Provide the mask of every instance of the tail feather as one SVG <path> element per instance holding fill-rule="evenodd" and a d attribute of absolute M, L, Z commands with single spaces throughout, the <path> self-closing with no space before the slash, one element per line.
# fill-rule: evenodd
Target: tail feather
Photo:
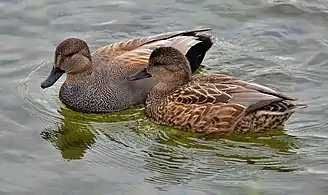
<path fill-rule="evenodd" d="M 294 104 L 293 102 L 286 100 L 282 101 L 280 101 L 274 102 L 262 108 L 259 108 L 257 111 L 259 115 L 274 115 L 276 116 L 281 115 L 285 115 L 289 113 L 293 113 L 298 109 L 306 108 L 308 106 L 305 104 Z"/>
<path fill-rule="evenodd" d="M 194 72 L 199 68 L 205 56 L 207 51 L 212 47 L 213 43 L 213 41 L 212 36 L 208 35 L 204 35 L 198 34 L 200 35 L 196 35 L 196 36 L 200 42 L 190 48 L 187 53 L 186 56 L 189 62 L 191 67 L 191 71 Z"/>
<path fill-rule="evenodd" d="M 210 31 L 212 29 L 210 28 L 198 28 L 200 29 L 195 29 L 184 31 L 180 31 L 167 33 L 163 33 L 158 35 L 152 36 L 153 38 L 148 41 L 143 43 L 140 45 L 138 46 L 140 47 L 144 45 L 150 44 L 158 41 L 171 39 L 175 37 L 184 36 L 195 36 L 197 33 L 202 32 Z M 173 34 L 170 36 L 164 36 L 168 34 Z M 159 38 L 160 37 L 162 38 Z"/>
<path fill-rule="evenodd" d="M 153 50 L 159 47 L 167 47 L 169 46 L 177 49 L 186 56 L 191 68 L 191 71 L 194 72 L 199 68 L 205 56 L 207 51 L 212 47 L 214 40 L 214 36 L 213 36 L 204 32 L 212 29 L 207 28 L 202 29 L 197 29 L 186 31 L 177 32 L 170 36 L 157 35 L 156 37 L 164 36 L 161 38 L 154 38 L 149 41 L 144 43 L 139 46 L 138 50 L 148 51 L 149 55 Z"/>
<path fill-rule="evenodd" d="M 300 104 L 295 104 L 295 108 L 296 107 L 299 109 L 307 108 L 309 106 L 306 104 L 302 104 L 298 103 Z"/>
<path fill-rule="evenodd" d="M 139 48 L 138 52 L 148 53 L 150 54 L 155 48 L 162 47 L 167 47 L 169 46 L 179 50 L 181 53 L 185 55 L 190 65 L 192 73 L 193 72 L 195 72 L 200 66 L 208 50 L 212 47 L 213 43 L 213 41 L 212 36 L 208 35 L 197 35 L 193 36 L 180 36 L 154 42 L 143 46 Z"/>

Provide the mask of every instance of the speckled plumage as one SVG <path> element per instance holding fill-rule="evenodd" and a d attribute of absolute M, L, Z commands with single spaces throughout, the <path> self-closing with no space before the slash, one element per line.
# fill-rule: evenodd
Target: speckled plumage
<path fill-rule="evenodd" d="M 47 88 L 54 84 L 63 73 L 67 75 L 66 79 L 59 91 L 59 98 L 67 107 L 73 110 L 86 113 L 102 113 L 118 111 L 125 109 L 132 106 L 144 103 L 146 96 L 150 90 L 157 82 L 154 78 L 149 78 L 133 82 L 127 81 L 125 77 L 147 66 L 149 56 L 154 49 L 163 46 L 171 46 L 177 49 L 185 55 L 189 61 L 193 71 L 197 70 L 205 55 L 212 45 L 212 37 L 208 35 L 200 33 L 211 29 L 196 29 L 194 30 L 170 32 L 146 37 L 142 37 L 111 44 L 100 48 L 96 50 L 91 54 L 87 44 L 82 40 L 75 38 L 70 38 L 63 41 L 57 46 L 55 53 L 55 65 L 50 75 L 41 85 L 42 88 Z"/>
<path fill-rule="evenodd" d="M 150 92 L 145 103 L 145 110 L 147 115 L 156 123 L 177 127 L 182 129 L 200 132 L 213 132 L 225 134 L 235 134 L 249 132 L 257 132 L 269 129 L 282 128 L 285 122 L 297 108 L 307 106 L 303 104 L 293 104 L 294 98 L 289 97 L 267 87 L 258 84 L 245 82 L 234 77 L 222 74 L 202 75 L 192 76 L 186 58 L 176 49 L 169 47 L 163 47 L 154 50 L 149 59 L 149 66 L 144 70 L 159 82 Z M 132 80 L 137 73 L 128 77 Z"/>

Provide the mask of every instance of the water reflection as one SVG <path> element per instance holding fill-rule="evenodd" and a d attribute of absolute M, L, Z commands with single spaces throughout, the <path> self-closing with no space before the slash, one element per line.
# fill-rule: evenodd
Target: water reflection
<path fill-rule="evenodd" d="M 64 116 L 61 123 L 56 129 L 48 129 L 41 132 L 42 137 L 50 142 L 60 151 L 63 158 L 69 160 L 75 160 L 83 158 L 86 151 L 91 145 L 95 143 L 95 138 L 94 134 L 90 131 L 88 122 L 76 122 L 75 118 L 66 110 L 62 110 L 61 114 Z"/>
<path fill-rule="evenodd" d="M 101 115 L 87 115 L 75 112 L 62 107 L 59 111 L 62 117 L 60 124 L 55 128 L 42 131 L 42 137 L 54 145 L 60 152 L 63 158 L 67 160 L 75 160 L 82 159 L 88 151 L 96 156 L 91 163 L 106 166 L 119 166 L 135 172 L 150 170 L 153 174 L 145 178 L 146 181 L 162 187 L 189 182 L 194 179 L 200 179 L 204 182 L 215 179 L 219 181 L 233 175 L 239 168 L 241 172 L 256 170 L 270 170 L 280 172 L 286 172 L 295 171 L 299 169 L 293 162 L 297 147 L 297 139 L 287 134 L 282 130 L 273 130 L 266 133 L 234 136 L 225 136 L 213 134 L 206 134 L 187 132 L 151 123 L 145 116 L 142 108 L 136 108 L 117 113 Z"/>
<path fill-rule="evenodd" d="M 86 152 L 96 141 L 95 131 L 92 130 L 92 123 L 98 122 L 99 123 L 106 122 L 106 123 L 122 121 L 128 120 L 132 120 L 137 117 L 138 117 L 139 113 L 129 114 L 125 114 L 123 113 L 119 114 L 115 113 L 106 115 L 82 114 L 68 109 L 62 106 L 58 112 L 61 116 L 61 121 L 59 125 L 52 129 L 47 129 L 41 132 L 42 137 L 50 142 L 60 151 L 63 158 L 69 160 L 75 160 L 83 158 L 83 157 Z M 111 141 L 115 141 L 115 140 L 108 137 Z"/>
<path fill-rule="evenodd" d="M 188 183 L 192 180 L 196 179 L 200 179 L 204 185 L 211 180 L 215 178 L 225 180 L 236 172 L 238 168 L 242 169 L 245 173 L 252 170 L 271 170 L 279 172 L 286 172 L 295 171 L 299 169 L 296 165 L 287 162 L 296 155 L 297 141 L 294 137 L 287 135 L 284 131 L 280 130 L 271 131 L 264 134 L 253 134 L 234 136 L 226 136 L 211 134 L 205 134 L 185 132 L 167 127 L 156 125 L 152 125 L 153 129 L 157 129 L 155 137 L 156 143 L 149 147 L 147 151 L 143 151 L 147 154 L 143 168 L 153 171 L 154 175 L 145 179 L 149 182 L 154 183 L 162 187 L 166 185 Z M 143 131 L 142 124 L 135 131 Z M 141 121 L 147 126 L 148 122 Z"/>

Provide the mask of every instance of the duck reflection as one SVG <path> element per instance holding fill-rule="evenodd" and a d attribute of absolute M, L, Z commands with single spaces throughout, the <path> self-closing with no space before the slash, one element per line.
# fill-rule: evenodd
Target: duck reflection
<path fill-rule="evenodd" d="M 128 121 L 133 120 L 139 117 L 140 112 L 132 112 L 128 110 L 119 113 L 106 114 L 102 115 L 90 114 L 84 114 L 70 110 L 65 107 L 61 107 L 58 111 L 61 116 L 61 121 L 59 125 L 53 129 L 47 129 L 41 132 L 41 136 L 45 139 L 50 142 L 60 151 L 63 158 L 67 160 L 75 160 L 82 159 L 87 151 L 96 141 L 96 133 L 92 127 L 92 123 L 106 123 Z M 116 141 L 109 136 L 106 136 L 112 141 Z"/>
<path fill-rule="evenodd" d="M 287 172 L 294 171 L 298 169 L 291 161 L 297 153 L 293 151 L 297 146 L 297 141 L 293 136 L 287 135 L 282 129 L 272 130 L 264 133 L 237 135 L 239 136 L 224 136 L 216 134 L 193 133 L 174 129 L 164 126 L 156 125 L 152 125 L 154 130 L 152 139 L 155 139 L 155 144 L 153 144 L 144 152 L 147 154 L 144 159 L 146 163 L 142 166 L 148 170 L 152 171 L 154 175 L 146 178 L 147 182 L 155 183 L 162 187 L 166 185 L 176 185 L 189 182 L 194 179 L 200 178 L 205 181 L 207 177 L 210 181 L 215 177 L 220 178 L 219 174 L 226 175 L 221 179 L 226 179 L 228 172 L 236 172 L 240 167 L 241 171 L 247 171 L 250 167 L 262 170 L 270 170 L 278 172 Z M 144 126 L 149 126 L 148 122 L 142 121 L 143 124 L 134 129 L 135 133 L 140 133 L 144 131 Z M 235 175 L 235 173 L 230 174 Z"/>
<path fill-rule="evenodd" d="M 298 168 L 289 162 L 295 157 L 294 149 L 297 148 L 297 139 L 292 136 L 286 134 L 286 131 L 280 130 L 272 130 L 265 133 L 258 134 L 248 134 L 233 136 L 226 136 L 214 134 L 195 133 L 178 130 L 168 127 L 154 124 L 147 119 L 143 113 L 143 109 L 138 108 L 110 114 L 100 115 L 88 115 L 75 112 L 62 107 L 59 111 L 62 117 L 61 121 L 57 128 L 43 131 L 42 137 L 52 143 L 60 152 L 63 158 L 67 160 L 75 160 L 82 159 L 90 148 L 97 142 L 104 145 L 104 147 L 111 147 L 107 152 L 116 151 L 115 156 L 111 156 L 111 154 L 103 154 L 107 149 L 98 154 L 98 158 L 106 163 L 124 160 L 125 164 L 119 164 L 135 171 L 144 170 L 151 171 L 151 175 L 144 178 L 147 182 L 159 184 L 160 186 L 173 185 L 189 182 L 193 179 L 197 178 L 210 179 L 221 174 L 225 177 L 229 174 L 234 175 L 234 171 L 239 168 L 243 171 L 247 171 L 250 165 L 252 169 L 271 170 L 279 172 L 284 171 L 294 171 Z M 112 131 L 109 123 L 128 126 L 128 128 L 116 128 Z M 110 142 L 114 142 L 116 144 L 104 143 L 104 139 Z M 101 141 L 97 136 L 103 135 Z M 118 144 L 125 147 L 118 147 Z M 97 129 L 97 125 L 102 127 Z"/>

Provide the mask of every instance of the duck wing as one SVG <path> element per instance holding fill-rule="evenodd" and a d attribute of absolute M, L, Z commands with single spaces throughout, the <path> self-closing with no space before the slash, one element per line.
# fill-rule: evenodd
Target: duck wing
<path fill-rule="evenodd" d="M 240 119 L 248 113 L 257 109 L 263 108 L 275 102 L 286 102 L 286 109 L 290 109 L 298 107 L 290 102 L 295 99 L 287 96 L 267 87 L 260 85 L 246 82 L 230 76 L 221 74 L 216 74 L 214 75 L 200 75 L 194 76 L 192 80 L 187 84 L 172 92 L 163 102 L 167 102 L 167 110 L 162 114 L 158 116 L 164 115 L 164 120 L 169 124 L 181 125 L 185 127 L 193 127 L 199 131 L 213 132 L 217 131 L 228 132 L 237 124 Z"/>
<path fill-rule="evenodd" d="M 201 29 L 196 29 L 184 31 L 177 31 L 164 33 L 152 36 L 136 38 L 112 44 L 101 48 L 95 51 L 95 54 L 105 55 L 113 57 L 113 64 L 123 67 L 122 70 L 126 70 L 131 73 L 141 69 L 147 65 L 149 57 L 152 51 L 158 47 L 169 46 L 176 48 L 180 51 L 187 56 L 188 61 L 189 61 L 193 71 L 197 70 L 204 57 L 206 53 L 211 47 L 213 43 L 212 36 L 200 34 L 198 33 L 208 31 L 212 29 L 206 28 Z"/>
<path fill-rule="evenodd" d="M 153 111 L 156 115 L 155 118 L 159 118 L 159 121 L 165 121 L 165 124 L 171 124 L 180 126 L 198 131 L 211 132 L 220 131 L 225 132 L 229 132 L 230 130 L 235 124 L 245 114 L 246 107 L 240 104 L 230 103 L 234 98 L 234 96 L 228 92 L 236 89 L 237 87 L 232 85 L 208 82 L 206 80 L 202 81 L 198 80 L 192 80 L 187 84 L 172 92 L 163 102 L 167 102 L 166 109 L 163 113 L 156 114 L 156 110 Z"/>
<path fill-rule="evenodd" d="M 250 111 L 266 106 L 276 101 L 290 100 L 292 101 L 297 99 L 289 97 L 270 88 L 254 83 L 249 83 L 236 78 L 231 76 L 220 74 L 215 74 L 213 75 L 200 75 L 194 76 L 191 82 L 190 82 L 182 88 L 177 90 L 170 96 L 171 100 L 182 103 L 187 104 L 205 104 L 209 103 L 215 105 L 221 105 L 226 104 L 230 105 L 237 104 Z"/>

